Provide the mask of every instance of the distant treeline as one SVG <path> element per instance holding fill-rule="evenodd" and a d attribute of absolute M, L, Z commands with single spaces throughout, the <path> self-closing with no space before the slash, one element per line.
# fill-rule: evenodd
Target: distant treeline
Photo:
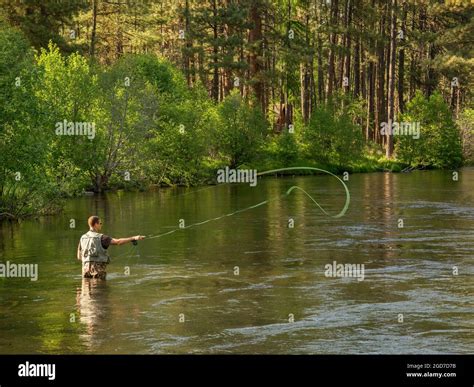
<path fill-rule="evenodd" d="M 318 166 L 334 171 L 400 170 L 406 167 L 454 168 L 460 165 L 472 156 L 472 126 L 474 119 L 472 102 L 474 7 L 460 1 L 449 3 L 392 0 L 256 1 L 245 0 L 177 1 L 3 1 L 0 13 L 0 217 L 16 217 L 57 211 L 61 206 L 60 199 L 89 190 L 97 192 L 115 188 L 145 188 L 151 185 L 200 184 L 215 180 L 215 170 L 223 167 L 264 169 L 299 165 Z"/>

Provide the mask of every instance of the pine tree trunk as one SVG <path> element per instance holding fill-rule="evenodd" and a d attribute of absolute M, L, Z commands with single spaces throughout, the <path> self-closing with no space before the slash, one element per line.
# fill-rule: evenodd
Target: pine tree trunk
<path fill-rule="evenodd" d="M 324 85 L 325 83 L 323 70 L 322 45 L 321 33 L 318 28 L 317 37 L 317 65 L 318 69 L 317 71 L 318 95 L 318 99 L 319 103 L 323 102 L 325 97 L 324 94 Z M 320 6 L 318 8 L 318 24 L 321 25 L 323 20 L 322 17 Z"/>
<path fill-rule="evenodd" d="M 253 25 L 249 33 L 249 43 L 252 48 L 251 49 L 249 61 L 250 67 L 250 76 L 252 81 L 254 94 L 263 111 L 265 112 L 263 90 L 263 84 L 261 78 L 261 73 L 262 67 L 261 60 L 262 48 L 261 50 L 262 30 L 262 7 L 261 0 L 252 1 L 250 12 L 250 18 Z"/>
<path fill-rule="evenodd" d="M 407 6 L 405 2 L 403 2 L 402 23 L 401 29 L 402 35 L 402 43 L 400 47 L 399 54 L 399 59 L 398 82 L 398 103 L 399 111 L 401 114 L 404 110 L 404 92 L 405 60 L 405 48 L 404 50 L 406 35 L 406 24 L 407 10 Z"/>
<path fill-rule="evenodd" d="M 213 23 L 212 27 L 213 33 L 213 39 L 212 50 L 213 54 L 212 57 L 213 69 L 213 73 L 212 90 L 211 95 L 214 100 L 217 101 L 219 100 L 219 78 L 218 55 L 218 45 L 217 41 L 218 37 L 217 14 L 217 1 L 213 0 L 212 3 Z"/>
<path fill-rule="evenodd" d="M 301 104 L 301 108 L 302 116 L 304 123 L 308 123 L 310 113 L 311 101 L 310 102 L 311 96 L 310 83 L 312 68 L 312 61 L 306 55 L 303 62 L 300 65 L 300 82 Z M 309 36 L 309 14 L 306 17 L 306 46 L 309 48 L 311 44 Z"/>
<path fill-rule="evenodd" d="M 96 24 L 97 18 L 97 1 L 99 0 L 92 0 L 92 29 L 91 36 L 90 49 L 89 54 L 91 58 L 94 58 L 95 54 L 96 34 L 96 30 L 97 22 Z"/>
<path fill-rule="evenodd" d="M 184 39 L 185 37 L 185 44 L 183 54 L 183 64 L 184 72 L 186 79 L 188 87 L 191 85 L 190 70 L 190 53 L 192 44 L 190 37 L 190 27 L 189 12 L 190 14 L 189 5 L 189 0 L 186 0 L 185 5 L 185 31 L 184 29 L 185 34 Z"/>
<path fill-rule="evenodd" d="M 360 66 L 360 40 L 358 39 L 357 38 L 356 43 L 354 49 L 354 95 L 357 99 L 360 93 L 360 71 L 361 73 Z"/>
<path fill-rule="evenodd" d="M 397 0 L 392 0 L 391 7 L 391 23 L 390 46 L 390 62 L 389 66 L 388 99 L 388 121 L 393 123 L 395 119 L 395 93 L 396 61 L 397 23 L 396 14 Z M 394 148 L 393 135 L 392 133 L 387 133 L 386 138 L 386 157 L 390 159 L 392 157 Z"/>
<path fill-rule="evenodd" d="M 328 99 L 331 98 L 333 91 L 335 80 L 335 53 L 337 41 L 337 34 L 335 31 L 330 34 L 330 47 L 328 69 L 328 79 L 327 90 L 326 94 Z M 337 27 L 338 5 L 338 0 L 333 0 L 331 3 L 331 9 L 330 22 L 334 29 Z"/>
<path fill-rule="evenodd" d="M 385 25 L 386 15 L 385 11 L 381 10 L 382 16 L 380 21 L 379 34 L 380 34 L 379 41 L 377 45 L 377 61 L 378 59 L 377 68 L 377 93 L 376 98 L 377 108 L 375 116 L 374 136 L 377 143 L 382 143 L 382 139 L 380 136 L 380 124 L 386 121 L 386 109 L 385 86 L 385 52 L 383 39 L 385 35 Z M 383 0 L 381 4 L 384 4 Z"/>
<path fill-rule="evenodd" d="M 376 141 L 375 135 L 376 129 L 378 126 L 378 121 L 375 117 L 376 106 L 375 105 L 376 102 L 375 97 L 376 75 L 376 66 L 374 60 L 372 59 L 376 54 L 376 41 L 372 36 L 369 41 L 369 47 L 370 53 L 368 67 L 367 71 L 368 95 L 367 123 L 366 124 L 366 140 Z M 372 0 L 371 5 L 374 10 L 375 8 L 375 0 Z"/>
<path fill-rule="evenodd" d="M 345 63 L 345 68 L 343 78 L 346 77 L 347 81 L 347 86 L 345 86 L 345 92 L 348 93 L 350 92 L 351 76 L 350 72 L 351 66 L 351 47 L 352 43 L 349 31 L 349 27 L 351 26 L 352 20 L 352 8 L 353 4 L 352 4 L 351 0 L 347 0 L 346 9 L 346 29 L 345 46 L 346 50 Z"/>
<path fill-rule="evenodd" d="M 417 55 L 415 50 L 411 50 L 410 59 L 410 63 L 409 90 L 409 100 L 413 99 L 417 87 L 416 82 L 416 72 L 417 64 L 416 66 L 417 59 Z M 416 7 L 413 7 L 413 9 L 411 31 L 415 31 L 416 25 Z"/>

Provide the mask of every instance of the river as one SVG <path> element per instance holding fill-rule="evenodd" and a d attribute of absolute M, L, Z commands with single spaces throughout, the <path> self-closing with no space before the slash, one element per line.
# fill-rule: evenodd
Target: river
<path fill-rule="evenodd" d="M 287 354 L 369 354 L 472 353 L 474 346 L 474 168 L 464 168 L 459 171 L 459 181 L 453 181 L 451 171 L 418 171 L 406 174 L 376 173 L 351 175 L 347 183 L 351 198 L 349 209 L 343 218 L 328 217 L 299 190 L 256 208 L 156 238 L 143 240 L 138 245 L 112 246 L 107 281 L 81 280 L 80 265 L 75 256 L 79 237 L 87 230 L 87 216 L 97 214 L 103 219 L 103 232 L 114 237 L 141 235 L 155 236 L 177 228 L 181 219 L 186 225 L 217 217 L 280 195 L 294 185 L 304 188 L 328 213 L 337 214 L 345 203 L 344 187 L 332 176 L 267 177 L 259 179 L 256 188 L 243 184 L 188 188 L 164 188 L 141 192 L 114 192 L 99 196 L 87 196 L 69 200 L 63 214 L 15 223 L 3 222 L 0 226 L 0 263 L 38 264 L 38 280 L 33 282 L 28 278 L 0 278 L 0 353 L 90 353 L 223 354 L 228 353 Z M 334 263 L 364 265 L 364 278 L 325 276 L 325 266 Z"/>

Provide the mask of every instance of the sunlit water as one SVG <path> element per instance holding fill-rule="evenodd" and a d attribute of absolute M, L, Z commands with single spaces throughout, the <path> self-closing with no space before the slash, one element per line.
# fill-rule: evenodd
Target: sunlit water
<path fill-rule="evenodd" d="M 71 200 L 62 215 L 0 226 L 0 262 L 39 263 L 39 278 L 35 283 L 25 278 L 0 278 L 0 353 L 282 353 L 303 354 L 392 353 L 472 353 L 474 341 L 474 280 L 474 169 L 463 168 L 456 183 L 448 170 L 397 174 L 381 173 L 352 175 L 348 184 L 352 199 L 348 213 L 340 219 L 327 217 L 299 191 L 258 208 L 158 238 L 142 241 L 136 246 L 111 246 L 112 261 L 106 282 L 83 281 L 75 255 L 79 236 L 87 230 L 86 218 L 93 213 L 104 218 L 103 232 L 116 238 L 139 234 L 156 235 L 176 228 L 181 218 L 187 225 L 234 211 L 282 194 L 291 186 L 297 184 L 309 193 L 329 212 L 336 215 L 345 203 L 343 186 L 333 177 L 328 176 L 260 179 L 257 186 L 227 185 L 188 189 L 162 189 L 144 193 L 117 193 Z M 331 262 L 365 264 L 365 278 L 326 278 L 324 265 Z M 70 219 L 76 219 L 76 229 L 70 228 Z M 289 219 L 294 219 L 294 228 L 289 228 Z M 458 275 L 453 275 L 453 266 L 458 268 Z"/>

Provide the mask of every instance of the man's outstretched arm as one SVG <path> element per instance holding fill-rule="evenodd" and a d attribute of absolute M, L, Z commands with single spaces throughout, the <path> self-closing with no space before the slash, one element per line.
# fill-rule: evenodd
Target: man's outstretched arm
<path fill-rule="evenodd" d="M 142 240 L 146 237 L 138 235 L 136 236 L 125 238 L 121 238 L 115 239 L 117 238 L 112 238 L 111 243 L 113 245 L 121 245 L 135 241 Z"/>

